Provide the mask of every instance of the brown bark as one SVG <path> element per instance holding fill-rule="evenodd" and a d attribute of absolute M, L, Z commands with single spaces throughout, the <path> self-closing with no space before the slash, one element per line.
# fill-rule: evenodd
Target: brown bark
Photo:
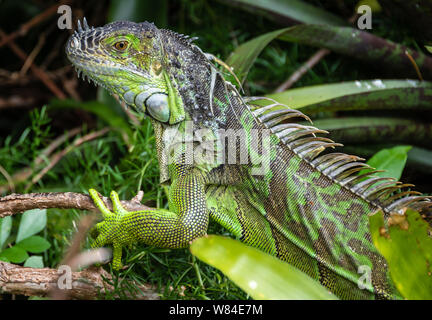
<path fill-rule="evenodd" d="M 59 277 L 64 273 L 56 269 L 44 268 L 27 268 L 0 261 L 0 292 L 5 293 L 16 294 L 28 296 L 39 296 L 44 297 L 49 295 L 54 289 L 59 291 L 59 285 L 64 284 L 63 280 L 58 281 Z M 105 295 L 105 294 L 114 292 L 114 287 L 103 279 L 112 279 L 111 275 L 102 268 L 90 268 L 83 271 L 75 272 L 71 272 L 71 288 L 62 290 L 69 299 L 95 299 Z M 126 293 L 127 297 L 146 300 L 152 300 L 159 299 L 159 296 L 153 287 L 149 285 L 138 285 L 139 294 Z"/>
<path fill-rule="evenodd" d="M 91 197 L 85 194 L 70 192 L 61 193 L 54 192 L 52 193 L 40 193 L 18 194 L 13 194 L 0 198 L 0 218 L 10 215 L 23 212 L 27 210 L 38 208 L 40 209 L 49 208 L 72 209 L 88 210 L 93 211 L 98 211 L 91 198 Z M 129 211 L 150 210 L 152 209 L 133 199 L 129 201 L 121 201 L 124 208 Z M 112 202 L 106 197 L 100 197 L 110 211 L 112 209 Z"/>

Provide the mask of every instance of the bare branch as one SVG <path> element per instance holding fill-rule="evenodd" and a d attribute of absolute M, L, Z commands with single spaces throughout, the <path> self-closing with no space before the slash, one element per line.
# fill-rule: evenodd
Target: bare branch
<path fill-rule="evenodd" d="M 274 92 L 277 93 L 282 92 L 288 89 L 303 76 L 307 71 L 311 69 L 326 55 L 330 53 L 330 50 L 326 49 L 320 49 L 313 55 L 298 69 L 284 82 L 277 88 L 276 88 Z"/>

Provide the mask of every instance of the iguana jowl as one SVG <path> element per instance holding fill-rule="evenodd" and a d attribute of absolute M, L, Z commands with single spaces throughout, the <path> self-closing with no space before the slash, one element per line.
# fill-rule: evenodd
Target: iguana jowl
<path fill-rule="evenodd" d="M 179 248 L 188 246 L 190 240 L 206 234 L 209 218 L 214 219 L 243 241 L 287 261 L 320 282 L 341 298 L 397 298 L 398 294 L 390 279 L 385 261 L 371 242 L 368 223 L 368 214 L 381 208 L 387 215 L 408 206 L 430 215 L 432 201 L 412 191 L 403 191 L 406 185 L 384 178 L 373 177 L 373 170 L 362 163 L 360 158 L 340 153 L 329 153 L 327 148 L 337 146 L 333 141 L 315 135 L 324 132 L 313 127 L 300 124 L 293 120 L 308 119 L 303 114 L 275 102 L 265 107 L 255 106 L 253 98 L 242 98 L 233 85 L 226 81 L 211 62 L 210 56 L 204 53 L 186 37 L 168 30 L 158 29 L 151 23 L 115 22 L 102 27 L 90 28 L 85 21 L 70 38 L 66 48 L 67 55 L 78 71 L 123 100 L 128 105 L 150 116 L 154 127 L 162 183 L 170 184 L 169 210 L 157 209 L 129 213 L 120 206 L 117 193 L 111 192 L 114 208 L 114 213 L 105 208 L 94 189 L 89 191 L 105 218 L 97 227 L 99 234 L 93 246 L 114 245 L 114 268 L 120 268 L 122 245 L 138 242 L 160 247 Z M 177 134 L 167 134 L 171 129 L 186 137 L 189 124 L 193 126 L 193 133 L 206 132 L 203 139 L 212 146 L 215 156 L 226 151 L 219 142 L 238 133 L 240 141 L 236 140 L 234 160 L 228 161 L 198 162 L 191 158 L 187 139 L 178 140 Z M 372 271 L 372 284 L 363 289 L 358 288 L 358 266 L 369 266 Z M 258 158 L 269 164 L 261 174 L 256 174 Z M 247 151 L 247 162 L 241 161 L 242 149 Z M 369 174 L 358 174 L 366 168 Z"/>

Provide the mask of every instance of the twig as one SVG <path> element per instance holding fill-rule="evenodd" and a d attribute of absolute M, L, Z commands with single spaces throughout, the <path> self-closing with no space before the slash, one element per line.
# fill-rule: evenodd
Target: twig
<path fill-rule="evenodd" d="M 17 72 L 11 72 L 7 70 L 0 69 L 0 86 L 6 85 L 10 85 L 14 86 L 19 85 L 25 85 L 30 82 L 35 81 L 40 81 L 34 74 L 19 76 Z M 66 75 L 73 68 L 69 66 L 64 66 L 52 71 L 45 71 L 49 78 L 55 80 L 60 79 Z"/>
<path fill-rule="evenodd" d="M 36 208 L 43 209 L 53 208 L 87 210 L 97 212 L 98 210 L 94 204 L 90 196 L 82 193 L 66 192 L 54 192 L 52 193 L 40 193 L 18 194 L 12 194 L 4 197 L 0 197 L 0 218 L 7 216 L 12 215 Z M 153 210 L 153 208 L 148 207 L 136 201 L 131 200 L 129 201 L 121 201 L 122 205 L 126 210 L 130 211 Z M 109 210 L 113 209 L 111 200 L 106 197 L 100 197 Z"/>
<path fill-rule="evenodd" d="M 82 100 L 76 89 L 77 85 L 77 81 L 76 78 L 69 79 L 65 78 L 67 79 L 62 79 L 63 82 L 63 86 L 66 92 L 75 100 L 81 102 Z"/>
<path fill-rule="evenodd" d="M 47 296 L 54 288 L 58 288 L 58 284 L 59 270 L 47 268 L 27 268 L 0 261 L 0 291 L 4 293 L 17 294 L 28 296 Z M 70 298 L 75 299 L 95 299 L 102 295 L 115 292 L 115 288 L 103 279 L 111 280 L 112 278 L 110 274 L 102 268 L 91 268 L 78 272 L 71 272 L 71 289 L 64 289 Z M 136 296 L 130 295 L 131 298 L 147 300 L 155 300 L 160 298 L 152 285 L 140 285 L 138 289 L 142 293 Z"/>
<path fill-rule="evenodd" d="M 37 167 L 42 164 L 42 163 L 54 150 L 68 139 L 78 134 L 82 129 L 81 127 L 74 128 L 52 141 L 33 162 L 33 167 Z M 14 185 L 18 183 L 26 180 L 32 175 L 34 171 L 31 167 L 27 167 L 12 175 L 11 180 Z M 0 193 L 10 190 L 12 190 L 10 182 L 8 179 L 8 185 L 0 185 Z"/>
<path fill-rule="evenodd" d="M 319 50 L 313 55 L 298 69 L 284 82 L 278 87 L 276 89 L 274 92 L 277 93 L 284 91 L 289 88 L 304 75 L 307 71 L 311 69 L 326 55 L 330 53 L 330 50 L 324 48 Z"/>
<path fill-rule="evenodd" d="M 0 172 L 6 179 L 8 183 L 9 189 L 13 191 L 14 193 L 15 187 L 14 182 L 12 178 L 6 170 L 0 164 Z"/>
<path fill-rule="evenodd" d="M 59 1 L 61 2 L 50 7 L 41 13 L 37 15 L 31 19 L 27 22 L 21 25 L 20 28 L 6 36 L 0 41 L 0 47 L 1 47 L 6 44 L 9 44 L 11 41 L 20 36 L 24 36 L 31 28 L 38 24 L 57 12 L 59 6 L 63 4 L 66 4 L 70 2 L 70 0 L 65 0 L 67 1 Z"/>
<path fill-rule="evenodd" d="M 323 48 L 317 51 L 296 71 L 284 82 L 278 87 L 276 88 L 274 92 L 277 93 L 284 91 L 289 88 L 303 76 L 307 71 L 311 69 L 325 56 L 330 53 L 330 50 Z M 357 19 L 359 15 L 355 12 L 348 20 L 349 24 L 354 24 Z"/>
<path fill-rule="evenodd" d="M 61 99 L 65 99 L 67 97 L 66 96 L 56 85 L 43 70 L 38 67 L 33 63 L 30 66 L 30 68 L 35 75 L 46 85 L 48 89 L 55 94 L 57 98 Z M 25 52 L 20 49 L 13 41 L 8 41 L 8 45 L 12 50 L 21 60 L 26 61 L 28 57 Z M 0 35 L 3 39 L 7 36 L 1 28 L 0 31 Z"/>
<path fill-rule="evenodd" d="M 26 189 L 28 189 L 37 182 L 52 168 L 67 154 L 73 150 L 76 147 L 88 141 L 92 140 L 105 134 L 109 131 L 109 127 L 105 128 L 95 132 L 90 133 L 74 141 L 74 143 L 63 150 L 57 153 L 52 156 L 48 165 L 44 168 L 27 184 Z"/>
<path fill-rule="evenodd" d="M 422 81 L 424 80 L 422 76 L 421 72 L 417 64 L 412 56 L 407 49 L 406 51 L 405 49 L 405 54 L 408 58 L 412 64 L 415 70 L 420 81 Z"/>
<path fill-rule="evenodd" d="M 36 45 L 29 55 L 28 56 L 23 65 L 19 73 L 21 77 L 26 74 L 28 70 L 33 63 L 34 60 L 40 51 L 42 47 L 45 42 L 45 35 L 43 32 L 39 37 L 39 39 Z"/>
<path fill-rule="evenodd" d="M 7 99 L 4 99 L 0 98 L 0 109 L 13 108 L 25 107 L 29 106 L 35 102 L 36 100 L 33 96 L 24 97 L 20 95 L 13 95 L 11 96 L 5 98 Z"/>

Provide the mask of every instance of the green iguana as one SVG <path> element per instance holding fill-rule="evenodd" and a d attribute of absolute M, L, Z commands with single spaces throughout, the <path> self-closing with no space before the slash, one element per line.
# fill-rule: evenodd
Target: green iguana
<path fill-rule="evenodd" d="M 212 56 L 203 52 L 189 37 L 167 30 L 159 29 L 152 23 L 114 22 L 98 28 L 89 27 L 85 19 L 68 41 L 66 48 L 67 56 L 80 73 L 119 97 L 128 105 L 150 117 L 154 128 L 161 183 L 169 185 L 169 210 L 154 208 L 146 211 L 128 212 L 121 207 L 117 193 L 110 193 L 114 209 L 111 213 L 104 205 L 96 191 L 91 189 L 90 194 L 105 219 L 96 225 L 98 235 L 93 246 L 114 245 L 113 268 L 121 268 L 122 247 L 137 242 L 159 247 L 178 248 L 187 247 L 191 240 L 206 234 L 210 218 L 219 223 L 244 242 L 272 254 L 293 265 L 328 288 L 339 297 L 347 299 L 401 298 L 390 278 L 385 260 L 372 244 L 367 215 L 381 208 L 387 217 L 392 212 L 398 213 L 406 206 L 425 214 L 431 214 L 432 200 L 406 188 L 412 185 L 398 183 L 392 179 L 373 176 L 374 171 L 355 156 L 327 151 L 340 144 L 316 135 L 326 132 L 297 121 L 310 119 L 298 111 L 279 104 L 275 101 L 264 107 L 258 107 L 254 101 L 261 98 L 244 98 L 214 65 Z M 358 281 L 362 274 L 357 272 L 361 266 L 371 267 L 371 283 L 364 289 L 359 288 Z"/>

